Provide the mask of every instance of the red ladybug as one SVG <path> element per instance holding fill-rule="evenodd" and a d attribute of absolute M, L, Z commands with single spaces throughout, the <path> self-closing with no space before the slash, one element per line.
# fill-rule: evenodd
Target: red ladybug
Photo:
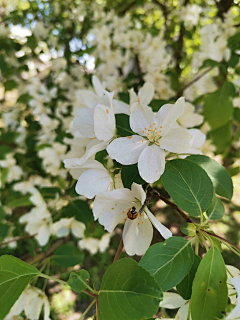
<path fill-rule="evenodd" d="M 138 214 L 138 212 L 137 212 L 135 207 L 133 206 L 127 213 L 128 218 L 131 220 L 133 220 L 137 218 Z"/>

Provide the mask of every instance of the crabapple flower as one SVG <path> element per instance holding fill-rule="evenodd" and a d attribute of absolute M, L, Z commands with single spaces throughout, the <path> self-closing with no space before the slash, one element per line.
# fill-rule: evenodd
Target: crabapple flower
<path fill-rule="evenodd" d="M 129 90 L 130 98 L 130 105 L 133 105 L 134 103 L 138 103 L 142 105 L 148 105 L 151 101 L 154 95 L 154 91 L 155 89 L 152 83 L 146 82 L 140 90 L 139 89 L 138 95 L 135 93 L 133 89 Z"/>
<path fill-rule="evenodd" d="M 155 113 L 147 106 L 137 104 L 133 104 L 131 108 L 130 123 L 131 128 L 137 135 L 126 137 L 118 138 L 114 140 L 108 145 L 107 150 L 109 157 L 124 165 L 129 165 L 138 163 L 138 169 L 141 177 L 148 183 L 152 183 L 158 180 L 163 173 L 165 168 L 165 150 L 170 152 L 181 153 L 190 148 L 192 136 L 187 130 L 176 125 L 176 121 L 184 111 L 185 105 L 184 98 L 182 97 L 173 105 L 167 104 L 161 107 L 159 111 Z"/>
<path fill-rule="evenodd" d="M 87 198 L 91 199 L 99 193 L 105 191 L 109 191 L 113 189 L 113 180 L 112 176 L 106 168 L 99 162 L 95 160 L 89 159 L 82 165 L 78 164 L 79 158 L 69 159 L 64 160 L 65 167 L 71 169 L 70 172 L 74 179 L 78 179 L 76 186 L 76 192 L 81 195 L 83 195 Z"/>
<path fill-rule="evenodd" d="M 182 320 L 187 320 L 188 318 L 189 305 L 189 301 L 188 301 L 184 299 L 178 294 L 176 293 L 164 292 L 163 295 L 163 299 L 160 303 L 160 307 L 166 308 L 169 309 L 175 309 L 179 308 L 179 309 L 176 315 L 175 319 Z"/>
<path fill-rule="evenodd" d="M 79 241 L 78 244 L 79 248 L 82 249 L 88 250 L 92 255 L 96 254 L 99 251 L 101 253 L 105 252 L 106 250 L 109 246 L 110 240 L 113 234 L 114 233 L 107 233 L 103 235 L 101 239 L 99 239 L 91 237 L 85 238 Z"/>
<path fill-rule="evenodd" d="M 53 233 L 55 234 L 59 237 L 65 237 L 69 235 L 70 231 L 74 236 L 78 238 L 82 238 L 84 236 L 84 232 L 86 228 L 84 224 L 83 223 L 78 221 L 73 218 L 63 218 L 53 224 L 52 227 Z"/>
<path fill-rule="evenodd" d="M 134 206 L 137 213 L 146 199 L 146 195 L 141 186 L 133 182 L 131 189 L 121 188 L 111 191 L 101 193 L 96 196 L 93 205 L 93 212 L 95 220 L 99 219 L 99 224 L 103 225 L 108 232 L 112 232 L 117 225 L 117 224 L 126 219 L 123 232 L 123 241 L 125 249 L 128 255 L 143 255 L 151 244 L 153 233 L 152 223 L 165 239 L 166 239 L 172 236 L 171 231 L 160 223 L 154 215 L 146 207 L 143 213 L 137 215 L 133 218 L 129 219 L 128 213 Z"/>
<path fill-rule="evenodd" d="M 203 121 L 203 116 L 196 113 L 194 113 L 195 109 L 193 105 L 191 103 L 187 102 L 185 104 L 185 108 L 183 112 L 179 118 L 177 120 L 180 125 L 185 128 L 191 128 L 200 125 Z"/>
<path fill-rule="evenodd" d="M 197 129 L 189 129 L 188 132 L 192 135 L 191 146 L 186 150 L 183 152 L 187 155 L 181 155 L 178 157 L 182 158 L 182 159 L 187 157 L 189 153 L 190 154 L 202 154 L 202 151 L 198 148 L 201 148 L 204 144 L 206 140 L 206 136 L 204 133 Z"/>
<path fill-rule="evenodd" d="M 227 281 L 228 291 L 228 295 L 230 299 L 232 304 L 236 304 L 237 302 L 237 293 L 231 281 L 233 277 L 235 278 L 239 278 L 240 280 L 240 270 L 235 267 L 230 265 L 226 265 L 227 268 L 229 272 L 227 272 Z M 231 275 L 229 273 L 230 271 Z"/>
<path fill-rule="evenodd" d="M 237 302 L 235 307 L 230 313 L 227 317 L 226 320 L 228 320 L 239 319 L 240 317 L 240 286 L 240 278 L 236 277 L 233 277 L 231 281 L 235 288 L 237 292 L 237 296 L 238 296 Z"/>

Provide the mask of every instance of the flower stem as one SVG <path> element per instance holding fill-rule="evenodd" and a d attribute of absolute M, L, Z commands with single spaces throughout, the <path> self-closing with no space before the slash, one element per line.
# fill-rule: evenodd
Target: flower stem
<path fill-rule="evenodd" d="M 113 263 L 119 259 L 122 252 L 124 246 L 123 242 L 123 238 L 121 238 L 117 251 L 114 258 Z"/>
<path fill-rule="evenodd" d="M 96 298 L 95 300 L 93 300 L 86 310 L 84 312 L 79 319 L 80 320 L 82 320 L 87 313 L 91 308 L 97 300 Z"/>

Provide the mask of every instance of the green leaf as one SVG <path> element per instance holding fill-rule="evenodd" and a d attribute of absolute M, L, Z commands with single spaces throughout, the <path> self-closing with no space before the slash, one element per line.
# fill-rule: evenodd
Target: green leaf
<path fill-rule="evenodd" d="M 209 124 L 212 129 L 216 129 L 226 124 L 230 118 L 233 112 L 233 108 L 232 101 L 231 97 L 235 95 L 235 89 L 232 83 L 226 81 L 217 91 L 208 94 L 205 100 L 203 107 L 204 115 L 205 115 L 205 119 Z"/>
<path fill-rule="evenodd" d="M 164 187 L 173 199 L 176 204 L 182 209 L 188 213 L 193 216 L 198 216 L 202 213 L 206 211 L 210 204 L 212 200 L 213 194 L 213 185 L 210 179 L 205 171 L 198 165 L 187 159 L 180 159 L 169 161 L 166 165 L 165 170 L 162 176 L 163 183 Z"/>
<path fill-rule="evenodd" d="M 131 189 L 131 186 L 133 182 L 135 182 L 139 184 L 142 184 L 146 182 L 140 177 L 138 169 L 137 164 L 132 164 L 134 165 L 124 166 L 123 164 L 121 172 L 121 177 L 123 184 L 124 187 L 127 188 Z"/>
<path fill-rule="evenodd" d="M 128 92 L 119 92 L 118 95 L 120 100 L 128 104 L 129 104 L 130 101 L 129 94 Z"/>
<path fill-rule="evenodd" d="M 99 295 L 99 309 L 100 313 L 99 318 L 101 320 L 138 320 L 153 316 L 157 311 L 159 307 L 159 302 L 162 297 L 162 292 L 158 285 L 152 276 L 134 260 L 128 258 L 124 258 L 112 264 L 103 276 L 101 288 Z"/>
<path fill-rule="evenodd" d="M 54 254 L 51 258 L 51 264 L 54 265 L 59 265 L 65 268 L 70 267 L 72 267 L 82 262 L 84 258 L 84 254 L 78 248 L 73 245 L 69 244 L 63 244 L 63 245 L 59 247 L 55 250 Z"/>
<path fill-rule="evenodd" d="M 226 283 L 227 277 L 226 271 L 225 264 L 220 252 L 216 247 L 212 247 L 206 254 L 200 264 L 197 271 L 193 282 L 191 302 L 191 312 L 192 320 L 213 320 L 221 318 L 226 306 L 228 297 L 228 292 Z"/>
<path fill-rule="evenodd" d="M 190 270 L 183 280 L 176 286 L 178 292 L 185 300 L 189 300 L 191 298 L 192 290 L 192 284 L 196 273 L 199 265 L 201 261 L 201 259 L 199 256 L 195 255 L 194 256 L 194 261 L 192 266 Z"/>
<path fill-rule="evenodd" d="M 225 209 L 221 200 L 214 195 L 212 201 L 211 205 L 209 207 L 206 212 L 210 220 L 217 220 L 222 218 L 225 212 Z"/>
<path fill-rule="evenodd" d="M 32 202 L 29 200 L 30 196 L 31 195 L 26 195 L 26 196 L 16 199 L 13 200 L 6 204 L 7 207 L 19 207 L 32 206 Z"/>
<path fill-rule="evenodd" d="M 12 148 L 6 145 L 1 145 L 0 148 L 0 160 L 6 159 L 5 158 L 5 157 L 7 153 L 11 153 L 13 150 Z"/>
<path fill-rule="evenodd" d="M 188 222 L 184 224 L 183 224 L 180 229 L 181 229 L 182 233 L 189 236 L 195 236 L 196 232 L 196 226 L 192 223 L 188 223 Z"/>
<path fill-rule="evenodd" d="M 9 91 L 17 87 L 18 85 L 16 81 L 12 80 L 7 80 L 4 84 L 5 90 L 8 91 Z"/>
<path fill-rule="evenodd" d="M 155 244 L 149 248 L 141 260 L 139 264 L 143 267 L 150 272 L 164 292 L 172 288 L 182 281 L 182 280 L 187 274 L 191 268 L 194 260 L 194 254 L 190 242 L 182 238 L 178 237 L 171 237 L 163 243 L 159 243 Z"/>
<path fill-rule="evenodd" d="M 77 200 L 70 202 L 67 206 L 63 208 L 64 217 L 75 217 L 78 221 L 82 222 L 88 227 L 93 220 L 93 215 L 92 211 L 89 206 L 89 205 L 86 201 L 82 200 Z"/>
<path fill-rule="evenodd" d="M 231 200 L 233 193 L 233 185 L 232 180 L 229 174 L 224 167 L 214 160 L 206 156 L 202 155 L 194 155 L 187 157 L 188 158 L 186 159 L 196 163 L 202 167 L 205 170 L 212 181 L 214 187 L 217 194 L 230 200 Z"/>
<path fill-rule="evenodd" d="M 0 293 L 1 291 L 0 298 L 0 319 L 4 319 L 6 315 L 7 315 L 11 308 L 24 290 L 29 282 L 33 277 L 41 274 L 35 267 L 31 266 L 24 262 L 12 256 L 5 255 L 0 257 Z"/>
<path fill-rule="evenodd" d="M 232 121 L 228 121 L 225 125 L 215 130 L 209 132 L 213 143 L 217 148 L 216 152 L 219 153 L 224 153 L 225 150 L 230 148 L 232 139 Z"/>
<path fill-rule="evenodd" d="M 3 187 L 7 181 L 9 172 L 9 169 L 7 168 L 1 168 L 1 183 Z"/>
<path fill-rule="evenodd" d="M 89 281 L 90 277 L 89 272 L 83 269 L 77 272 L 72 272 L 70 275 L 69 281 L 68 282 L 70 286 L 72 289 L 73 290 L 77 292 L 81 292 L 83 290 L 87 288 L 87 285 Z"/>
<path fill-rule="evenodd" d="M 131 136 L 135 133 L 131 130 L 131 128 L 129 122 L 129 116 L 125 114 L 117 114 L 115 115 L 116 121 L 117 134 L 122 137 Z"/>
<path fill-rule="evenodd" d="M 4 219 L 6 215 L 5 211 L 3 206 L 0 206 L 0 220 Z"/>
<path fill-rule="evenodd" d="M 10 227 L 9 225 L 4 224 L 0 224 L 0 242 L 6 237 L 9 231 Z"/>
<path fill-rule="evenodd" d="M 40 192 L 44 199 L 53 199 L 57 196 L 55 195 L 61 195 L 61 191 L 60 188 L 54 187 L 43 187 L 39 189 Z"/>
<path fill-rule="evenodd" d="M 154 112 L 158 112 L 161 107 L 165 104 L 169 103 L 169 101 L 168 100 L 164 100 L 158 99 L 160 100 L 152 100 L 149 105 L 150 107 L 151 105 L 151 107 Z"/>

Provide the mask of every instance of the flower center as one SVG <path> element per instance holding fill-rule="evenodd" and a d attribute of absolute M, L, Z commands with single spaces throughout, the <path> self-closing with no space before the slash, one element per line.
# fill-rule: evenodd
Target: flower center
<path fill-rule="evenodd" d="M 146 136 L 151 143 L 156 143 L 154 144 L 159 145 L 159 142 L 158 142 L 161 138 L 161 131 L 162 127 L 161 125 L 159 131 L 156 126 L 156 123 L 153 123 L 152 127 L 150 124 L 149 128 L 146 128 L 146 126 L 142 132 L 147 135 Z"/>

